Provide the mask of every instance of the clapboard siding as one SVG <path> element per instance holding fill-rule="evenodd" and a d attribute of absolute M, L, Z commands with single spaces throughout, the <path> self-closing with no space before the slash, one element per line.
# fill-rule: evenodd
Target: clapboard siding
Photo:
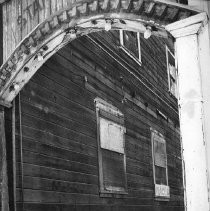
<path fill-rule="evenodd" d="M 22 209 L 22 196 L 24 201 L 24 209 L 31 211 L 36 210 L 58 210 L 62 211 L 69 210 L 113 210 L 140 210 L 146 211 L 161 210 L 179 211 L 184 210 L 182 181 L 181 150 L 179 135 L 177 107 L 176 99 L 168 94 L 165 50 L 165 43 L 171 45 L 168 41 L 153 37 L 148 43 L 141 38 L 142 52 L 142 66 L 132 62 L 131 58 L 117 48 L 117 32 L 102 33 L 89 35 L 105 49 L 101 49 L 87 37 L 82 37 L 63 48 L 43 65 L 21 92 L 20 97 L 16 98 L 16 176 L 17 186 L 16 190 L 17 204 L 17 211 Z M 99 196 L 99 182 L 98 167 L 96 114 L 94 100 L 97 96 L 111 103 L 122 111 L 125 117 L 126 132 L 125 136 L 126 168 L 128 191 L 127 195 L 108 198 Z M 151 137 L 150 126 L 164 134 L 167 142 L 169 185 L 171 189 L 171 197 L 169 202 L 158 202 L 154 200 L 154 191 L 152 165 Z M 170 118 L 170 123 L 155 114 L 157 108 Z M 62 5 L 50 4 L 51 11 L 57 10 Z M 142 81 L 133 76 L 129 71 L 135 73 Z M 124 96 L 131 96 L 124 102 Z M 160 93 L 160 98 L 153 92 Z M 119 59 L 120 63 L 113 58 Z M 154 57 L 157 53 L 159 57 Z M 21 161 L 21 152 L 23 156 Z"/>

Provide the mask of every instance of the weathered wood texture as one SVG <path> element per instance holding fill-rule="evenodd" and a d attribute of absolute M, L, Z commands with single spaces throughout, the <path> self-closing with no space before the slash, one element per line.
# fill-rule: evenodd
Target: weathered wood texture
<path fill-rule="evenodd" d="M 3 61 L 3 29 L 2 31 L 3 27 L 3 18 L 2 11 L 2 7 L 0 4 L 0 67 L 2 65 Z"/>
<path fill-rule="evenodd" d="M 3 17 L 4 25 L 3 23 L 4 41 L 4 61 L 5 61 L 22 39 L 28 35 L 38 24 L 43 22 L 46 19 L 59 10 L 68 6 L 74 2 L 74 0 L 12 0 L 2 5 L 3 9 Z"/>
<path fill-rule="evenodd" d="M 35 29 L 39 24 L 43 22 L 48 18 L 53 15 L 60 10 L 66 10 L 70 6 L 74 5 L 75 2 L 78 5 L 75 8 L 76 14 L 76 18 L 89 15 L 90 7 L 89 3 L 93 3 L 93 1 L 86 0 L 80 1 L 82 0 L 11 0 L 3 4 L 3 13 L 4 51 L 4 62 L 9 57 L 19 43 L 23 39 Z M 120 10 L 129 10 L 129 12 L 143 17 L 141 19 L 146 21 L 151 20 L 155 22 L 160 26 L 197 14 L 197 11 L 192 11 L 187 8 L 183 8 L 180 4 L 180 7 L 176 6 L 166 5 L 167 1 L 165 2 L 160 2 L 143 0 L 135 1 L 122 0 L 122 2 L 117 0 L 113 1 L 106 1 L 104 0 L 99 3 L 94 12 L 96 15 L 101 13 L 101 14 L 109 12 L 124 12 Z M 120 8 L 122 5 L 127 7 L 126 9 Z M 62 19 L 62 15 L 59 16 L 58 19 Z M 109 11 L 111 7 L 112 11 Z M 50 27 L 48 31 L 51 31 Z M 127 18 L 130 19 L 129 16 Z"/>
<path fill-rule="evenodd" d="M 7 166 L 8 182 L 9 204 L 9 210 L 14 210 L 15 204 L 15 187 L 16 189 L 15 180 L 16 182 L 15 176 L 16 172 L 15 165 L 15 159 L 14 155 L 15 151 L 15 144 L 12 142 L 15 140 L 13 136 L 15 131 L 12 130 L 14 130 L 13 125 L 13 118 L 14 120 L 13 114 L 13 110 L 11 107 L 10 109 L 6 108 L 4 109 L 5 113 L 5 132 L 6 144 L 7 162 Z"/>
<path fill-rule="evenodd" d="M 21 92 L 21 109 L 16 107 L 16 125 L 17 187 L 16 192 L 17 196 L 17 210 L 23 210 L 22 199 L 24 200 L 24 209 L 29 211 L 36 210 L 95 210 L 121 210 L 136 210 L 149 211 L 156 210 L 179 211 L 184 210 L 182 182 L 182 173 L 179 136 L 177 107 L 176 100 L 167 94 L 167 76 L 164 40 L 152 37 L 147 41 L 142 38 L 142 67 L 132 62 L 125 53 L 116 47 L 114 39 L 118 32 L 106 32 L 90 35 L 105 48 L 110 55 L 106 53 L 87 37 L 82 37 L 68 45 L 51 58 L 35 75 Z M 100 198 L 99 194 L 97 146 L 97 136 L 96 115 L 94 101 L 95 97 L 99 97 L 110 102 L 124 113 L 126 130 L 125 148 L 126 154 L 127 172 L 128 194 L 122 197 Z M 167 143 L 169 182 L 171 190 L 171 197 L 169 202 L 158 202 L 154 200 L 154 192 L 152 168 L 151 138 L 150 127 L 153 127 L 165 135 Z M 172 121 L 168 122 L 159 116 L 155 116 L 157 108 L 167 115 Z M 135 72 L 150 89 L 147 88 L 131 74 Z M 157 97 L 153 92 L 160 94 L 164 101 Z M 172 107 L 166 107 L 165 100 Z M 21 159 L 21 144 L 22 146 L 23 159 Z M 113 60 L 118 58 L 120 62 Z M 119 56 L 114 55 L 117 51 Z M 130 99 L 125 99 L 126 95 Z"/>
<path fill-rule="evenodd" d="M 8 178 L 7 169 L 8 165 L 7 154 L 7 147 L 5 135 L 5 122 L 4 111 L 1 107 L 0 110 L 0 195 L 1 199 L 0 206 L 1 210 L 9 211 L 9 203 L 8 184 Z"/>

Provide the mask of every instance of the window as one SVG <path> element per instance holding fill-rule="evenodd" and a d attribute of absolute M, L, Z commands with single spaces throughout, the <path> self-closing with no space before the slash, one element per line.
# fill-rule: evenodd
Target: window
<path fill-rule="evenodd" d="M 98 132 L 98 149 L 99 169 L 100 189 L 100 193 L 104 194 L 108 193 L 112 193 L 125 194 L 127 189 L 126 172 L 126 161 L 124 145 L 125 136 L 124 117 L 122 113 L 115 107 L 100 98 L 95 98 L 97 118 Z"/>
<path fill-rule="evenodd" d="M 183 4 L 188 5 L 188 0 L 170 0 L 171 2 Z"/>
<path fill-rule="evenodd" d="M 130 31 L 120 30 L 120 43 L 123 50 L 132 58 L 137 62 L 141 64 L 141 57 L 140 40 L 140 33 L 138 32 L 134 32 Z"/>
<path fill-rule="evenodd" d="M 161 199 L 169 199 L 170 195 L 169 191 L 170 192 L 168 184 L 168 178 L 167 161 L 166 146 L 166 142 L 163 136 L 163 135 L 152 129 L 151 132 L 152 147 L 153 167 L 153 172 L 155 188 L 155 197 Z"/>
<path fill-rule="evenodd" d="M 169 92 L 174 96 L 177 98 L 177 74 L 175 64 L 175 57 L 166 45 L 166 52 L 167 66 L 168 80 Z"/>
<path fill-rule="evenodd" d="M 188 0 L 177 0 L 177 3 L 184 4 L 188 5 Z"/>

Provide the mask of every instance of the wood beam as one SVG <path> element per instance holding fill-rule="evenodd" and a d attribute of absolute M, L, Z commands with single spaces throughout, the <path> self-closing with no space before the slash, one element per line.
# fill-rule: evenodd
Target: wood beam
<path fill-rule="evenodd" d="M 4 116 L 4 112 L 2 109 L 0 112 L 0 153 L 0 173 L 1 191 L 1 203 L 2 211 L 9 211 L 9 204 L 8 187 L 7 168 L 7 164 L 6 149 L 5 128 L 4 125 L 5 125 Z"/>
<path fill-rule="evenodd" d="M 210 125 L 209 114 L 210 116 L 209 101 L 209 81 L 207 81 L 209 78 L 210 53 L 209 48 L 208 32 L 207 17 L 206 13 L 202 13 L 193 17 L 185 19 L 169 25 L 165 27 L 176 39 L 176 52 L 178 63 L 179 98 L 180 125 L 183 149 L 183 160 L 185 168 L 185 178 L 186 190 L 185 190 L 187 209 L 189 211 L 195 211 L 199 210 L 206 211 L 210 211 L 210 205 L 209 198 L 210 194 L 209 183 L 209 161 L 210 157 L 209 142 L 210 133 L 208 127 Z"/>
<path fill-rule="evenodd" d="M 3 17 L 2 12 L 3 14 L 2 7 L 0 4 L 0 67 L 2 65 L 3 61 Z"/>

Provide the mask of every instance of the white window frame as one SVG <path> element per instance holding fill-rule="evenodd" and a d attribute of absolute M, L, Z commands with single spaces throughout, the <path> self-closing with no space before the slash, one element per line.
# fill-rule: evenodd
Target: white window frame
<path fill-rule="evenodd" d="M 96 98 L 95 101 L 96 108 L 97 126 L 97 134 L 98 152 L 99 172 L 100 195 L 100 196 L 105 197 L 107 196 L 110 197 L 109 193 L 110 194 L 127 194 L 127 186 L 126 167 L 126 162 L 125 143 L 125 134 L 126 130 L 124 126 L 121 124 L 117 123 L 113 120 L 108 119 L 110 118 L 105 118 L 100 116 L 100 110 L 107 112 L 110 115 L 115 117 L 116 118 L 120 118 L 118 117 L 124 118 L 124 116 L 117 108 L 100 98 Z M 113 187 L 105 188 L 104 184 L 103 171 L 102 160 L 102 156 L 101 149 L 103 149 L 118 153 L 123 154 L 124 164 L 125 184 L 125 188 L 123 191 L 122 189 L 117 187 Z M 105 121 L 106 121 L 121 128 L 122 131 L 123 129 L 123 142 L 121 148 L 122 149 L 116 150 L 115 149 L 116 146 L 110 147 L 105 146 L 104 143 L 101 143 L 101 136 L 100 138 L 101 133 L 100 122 L 102 118 L 104 122 Z"/>
<path fill-rule="evenodd" d="M 168 83 L 168 90 L 170 94 L 177 98 L 178 98 L 178 91 L 177 80 L 177 76 L 176 61 L 175 56 L 170 50 L 166 44 L 166 61 L 167 67 Z M 175 68 L 175 79 L 174 77 L 171 73 L 170 71 L 169 64 L 169 54 L 174 58 Z M 176 81 L 174 82 L 175 88 L 175 93 L 173 93 L 173 91 L 171 89 L 171 78 L 172 78 Z"/>
<path fill-rule="evenodd" d="M 131 53 L 133 52 L 130 52 L 130 50 L 126 48 L 124 44 L 123 29 L 121 29 L 119 30 L 120 34 L 120 46 L 123 51 L 130 57 L 134 60 L 140 65 L 142 64 L 141 55 L 141 49 L 140 36 L 140 32 L 135 32 L 133 33 L 137 33 L 137 38 L 138 50 L 139 58 L 138 58 Z"/>
<path fill-rule="evenodd" d="M 155 191 L 155 199 L 158 200 L 169 200 L 170 198 L 170 188 L 168 182 L 168 173 L 167 156 L 166 145 L 166 141 L 163 135 L 157 131 L 152 128 L 151 129 L 151 136 L 152 148 L 152 152 L 153 170 L 153 175 Z M 155 136 L 158 137 L 159 141 L 163 143 L 164 143 L 165 147 L 166 155 L 166 185 L 157 184 L 156 182 L 155 165 L 154 147 L 154 138 Z"/>

